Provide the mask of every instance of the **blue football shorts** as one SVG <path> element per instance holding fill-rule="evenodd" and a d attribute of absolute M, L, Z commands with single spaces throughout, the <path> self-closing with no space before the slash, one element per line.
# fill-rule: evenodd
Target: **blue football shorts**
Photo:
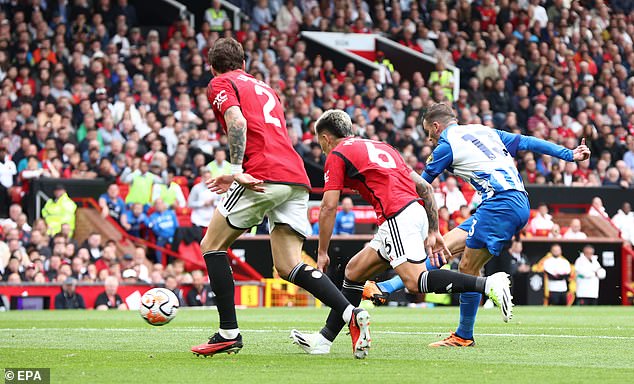
<path fill-rule="evenodd" d="M 499 256 L 504 247 L 510 243 L 513 237 L 527 224 L 530 213 L 530 207 L 528 197 L 525 192 L 513 190 L 508 190 L 483 201 L 472 216 L 459 225 L 459 228 L 465 230 L 468 234 L 466 241 L 466 246 L 472 249 L 478 249 L 487 248 L 493 256 Z"/>

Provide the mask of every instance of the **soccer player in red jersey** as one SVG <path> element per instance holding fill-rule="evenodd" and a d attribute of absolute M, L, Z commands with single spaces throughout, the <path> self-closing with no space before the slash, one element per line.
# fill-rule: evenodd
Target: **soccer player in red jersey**
<path fill-rule="evenodd" d="M 497 273 L 487 278 L 473 276 L 442 269 L 428 271 L 425 264 L 427 253 L 440 252 L 450 254 L 438 229 L 438 215 L 432 188 L 428 183 L 406 165 L 399 153 L 386 143 L 353 137 L 351 118 L 342 110 L 330 110 L 325 112 L 315 124 L 315 128 L 321 148 L 328 154 L 324 172 L 325 184 L 319 219 L 319 229 L 318 265 L 321 271 L 329 264 L 328 250 L 341 190 L 345 188 L 354 189 L 375 208 L 377 217 L 378 231 L 370 243 L 350 260 L 346 268 L 342 291 L 352 304 L 357 305 L 361 300 L 365 281 L 392 266 L 410 292 L 433 293 L 478 292 L 486 294 L 500 305 L 511 306 L 510 282 L 506 273 Z M 318 334 L 304 334 L 296 330 L 291 331 L 292 340 L 309 354 L 324 354 L 329 352 L 332 342 L 344 324 L 336 313 L 331 312 L 324 327 Z"/>
<path fill-rule="evenodd" d="M 227 249 L 245 230 L 261 223 L 265 215 L 269 218 L 273 260 L 277 270 L 283 278 L 307 290 L 337 313 L 350 327 L 355 354 L 362 354 L 369 346 L 369 316 L 366 310 L 353 307 L 327 276 L 301 261 L 302 244 L 308 227 L 307 212 L 310 184 L 301 158 L 294 150 L 288 137 L 283 109 L 276 94 L 266 83 L 259 81 L 244 71 L 245 65 L 243 47 L 231 37 L 218 40 L 208 54 L 214 76 L 208 87 L 208 98 L 218 121 L 227 134 L 230 148 L 231 174 L 218 177 L 207 182 L 209 189 L 218 193 L 226 193 L 214 215 L 200 246 L 206 263 L 212 289 L 215 294 L 220 321 L 219 330 L 205 343 L 191 348 L 195 354 L 208 356 L 218 353 L 237 353 L 243 345 L 236 317 L 234 298 L 234 282 L 227 256 Z"/>

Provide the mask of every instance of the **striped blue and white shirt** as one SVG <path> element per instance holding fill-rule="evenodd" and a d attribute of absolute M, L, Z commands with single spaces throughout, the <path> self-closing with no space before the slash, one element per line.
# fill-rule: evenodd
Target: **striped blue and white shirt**
<path fill-rule="evenodd" d="M 532 137 L 524 136 L 493 129 L 480 124 L 464 125 L 455 124 L 446 128 L 441 134 L 437 145 L 425 170 L 422 175 L 424 179 L 430 183 L 446 169 L 450 172 L 468 182 L 482 195 L 482 202 L 498 193 L 509 190 L 525 192 L 524 184 L 514 162 L 514 158 L 519 150 L 527 150 L 550 155 L 568 161 L 573 161 L 573 151 L 552 143 Z"/>

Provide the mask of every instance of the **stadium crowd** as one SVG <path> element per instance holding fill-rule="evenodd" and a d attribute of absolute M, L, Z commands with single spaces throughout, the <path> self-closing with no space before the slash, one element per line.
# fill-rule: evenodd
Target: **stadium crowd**
<path fill-rule="evenodd" d="M 205 92 L 211 76 L 206 60 L 207 51 L 220 36 L 233 36 L 244 45 L 247 71 L 273 86 L 284 104 L 289 137 L 305 162 L 322 167 L 325 159 L 311 129 L 321 112 L 334 107 L 348 111 L 360 136 L 385 141 L 397 147 L 413 170 L 421 171 L 432 150 L 418 120 L 431 102 L 452 102 L 462 124 L 475 123 L 546 139 L 573 149 L 584 137 L 593 152 L 592 158 L 578 165 L 527 152 L 517 160 L 525 184 L 634 187 L 634 2 L 623 0 L 566 0 L 346 1 L 288 0 L 233 1 L 248 16 L 236 30 L 218 1 L 211 1 L 202 23 L 194 29 L 185 19 L 176 21 L 167 31 L 142 30 L 134 7 L 126 0 L 0 1 L 0 219 L 0 272 L 4 281 L 64 281 L 70 276 L 86 281 L 103 281 L 110 275 L 159 283 L 174 277 L 179 284 L 193 281 L 177 261 L 165 267 L 149 262 L 144 250 L 117 259 L 111 244 L 102 248 L 94 234 L 82 245 L 72 239 L 73 224 L 54 215 L 33 222 L 16 203 L 29 193 L 29 185 L 35 178 L 103 178 L 113 184 L 100 199 L 103 214 L 117 219 L 126 230 L 136 235 L 143 224 L 152 230 L 158 242 L 168 243 L 178 225 L 174 210 L 188 207 L 193 225 L 205 226 L 219 198 L 202 183 L 207 177 L 228 172 L 227 139 L 215 119 Z M 312 56 L 298 36 L 298 31 L 328 31 L 382 34 L 404 45 L 439 59 L 435 72 L 404 78 L 377 52 L 392 74 L 383 80 L 377 72 L 367 77 L 351 63 L 336 63 L 326 57 Z M 478 202 L 469 187 L 450 177 L 435 181 L 441 220 L 447 231 L 461 222 Z M 623 223 L 634 222 L 634 214 L 623 208 Z M 461 82 L 458 97 L 454 100 L 451 90 L 454 82 Z M 459 80 L 445 66 L 457 66 L 461 71 Z M 120 185 L 129 190 L 124 200 L 119 197 Z M 57 204 L 66 192 L 60 189 L 53 202 Z M 191 192 L 185 197 L 180 186 L 185 183 Z"/>

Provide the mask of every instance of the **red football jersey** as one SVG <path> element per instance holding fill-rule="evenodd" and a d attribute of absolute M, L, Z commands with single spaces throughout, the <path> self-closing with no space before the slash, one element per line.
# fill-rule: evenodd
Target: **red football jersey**
<path fill-rule="evenodd" d="M 388 144 L 381 142 L 356 138 L 349 138 L 344 140 L 335 147 L 327 157 L 324 176 L 325 182 L 324 190 L 339 190 L 346 188 L 357 190 L 366 201 L 372 204 L 376 212 L 378 224 L 382 224 L 385 220 L 394 216 L 415 201 L 420 201 L 415 185 L 410 176 L 411 170 L 406 164 L 398 152 Z"/>
<path fill-rule="evenodd" d="M 247 121 L 247 139 L 243 167 L 246 172 L 256 178 L 272 183 L 300 185 L 310 189 L 310 182 L 304 168 L 303 161 L 294 149 L 288 136 L 283 108 L 274 90 L 266 84 L 241 70 L 235 70 L 215 77 L 210 81 L 207 91 L 207 96 L 216 117 L 223 129 L 227 130 L 224 115 L 229 107 L 238 106 Z"/>

